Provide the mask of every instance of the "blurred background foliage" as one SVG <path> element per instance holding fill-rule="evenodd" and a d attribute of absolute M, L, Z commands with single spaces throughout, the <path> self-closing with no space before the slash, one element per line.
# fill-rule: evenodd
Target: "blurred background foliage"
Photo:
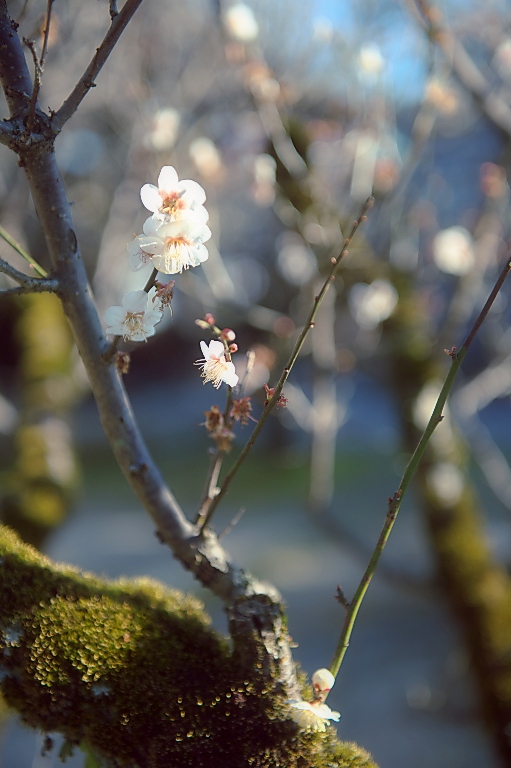
<path fill-rule="evenodd" d="M 79 240 L 100 311 L 144 284 L 146 275 L 127 270 L 126 243 L 141 230 L 145 216 L 138 190 L 168 164 L 205 187 L 212 232 L 207 263 L 177 277 L 172 311 L 148 345 L 131 346 L 132 364 L 126 380 L 144 431 L 175 491 L 194 515 L 208 460 L 202 413 L 223 396 L 201 386 L 194 368 L 202 335 L 193 321 L 209 312 L 238 335 L 237 373 L 244 374 L 247 349 L 255 353 L 255 365 L 243 383 L 243 395 L 253 395 L 255 417 L 264 401 L 264 383 L 274 384 L 319 286 L 368 194 L 377 204 L 353 244 L 285 392 L 290 404 L 270 424 L 259 450 L 239 476 L 216 523 L 220 531 L 243 504 L 247 511 L 227 542 L 239 559 L 281 587 L 290 607 L 290 631 L 300 643 L 296 656 L 307 669 L 328 664 L 342 617 L 333 598 L 338 581 L 349 595 L 373 548 L 398 476 L 430 413 L 449 362 L 443 350 L 459 346 L 493 284 L 509 238 L 509 167 L 511 139 L 511 6 L 507 1 L 426 3 L 323 0 L 298 6 L 290 2 L 195 0 L 169 6 L 165 0 L 145 0 L 86 100 L 58 139 L 55 147 L 73 207 Z M 511 493 L 509 404 L 511 361 L 510 288 L 506 285 L 465 363 L 462 376 L 417 479 L 414 499 L 407 501 L 331 701 L 342 713 L 340 737 L 359 740 L 383 767 L 511 765 Z M 27 539 L 61 558 L 114 575 L 155 569 L 160 579 L 178 579 L 155 541 L 143 546 L 127 528 L 150 530 L 150 521 L 135 522 L 134 503 L 118 475 L 101 434 L 83 372 L 55 297 L 37 295 L 1 300 L 0 397 L 1 516 Z M 108 26 L 108 4 L 103 0 L 55 0 L 40 105 L 55 110 L 78 80 Z M 49 266 L 26 184 L 13 155 L 0 154 L 0 223 L 44 266 Z M 8 6 L 26 36 L 39 40 L 47 5 L 40 0 L 11 1 Z M 26 733 L 18 732 L 5 743 L 9 768 L 24 768 Z M 4 243 L 1 256 L 24 269 Z M 77 502 L 78 463 L 84 476 Z"/>

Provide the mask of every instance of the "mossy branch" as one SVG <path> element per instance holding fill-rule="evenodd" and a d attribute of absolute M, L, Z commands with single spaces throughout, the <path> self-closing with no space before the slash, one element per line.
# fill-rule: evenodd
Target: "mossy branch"
<path fill-rule="evenodd" d="M 266 679 L 255 659 L 243 660 L 233 654 L 229 644 L 209 627 L 209 620 L 198 600 L 149 580 L 108 582 L 53 563 L 19 540 L 11 530 L 0 526 L 0 586 L 2 597 L 0 621 L 0 672 L 2 693 L 27 724 L 44 732 L 59 731 L 73 745 L 86 741 L 98 756 L 117 768 L 157 768 L 223 765 L 236 768 L 252 764 L 262 766 L 325 766 L 335 761 L 339 767 L 375 768 L 370 756 L 355 745 L 337 743 L 332 729 L 327 735 L 298 733 L 276 681 Z"/>

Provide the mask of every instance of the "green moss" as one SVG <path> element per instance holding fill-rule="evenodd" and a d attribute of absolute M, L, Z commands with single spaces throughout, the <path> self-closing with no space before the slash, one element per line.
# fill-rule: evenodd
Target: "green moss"
<path fill-rule="evenodd" d="M 300 734 L 287 716 L 287 708 L 271 680 L 262 678 L 255 665 L 244 667 L 231 656 L 229 643 L 209 627 L 209 620 L 198 600 L 148 580 L 107 582 L 66 567 L 56 566 L 27 545 L 22 545 L 12 531 L 0 527 L 0 586 L 3 600 L 0 619 L 2 690 L 8 703 L 18 711 L 27 724 L 45 731 L 60 731 L 72 745 L 85 742 L 114 768 L 172 768 L 224 766 L 231 768 L 284 766 L 291 768 L 374 766 L 369 755 L 356 746 L 338 743 L 331 728 L 326 734 Z"/>

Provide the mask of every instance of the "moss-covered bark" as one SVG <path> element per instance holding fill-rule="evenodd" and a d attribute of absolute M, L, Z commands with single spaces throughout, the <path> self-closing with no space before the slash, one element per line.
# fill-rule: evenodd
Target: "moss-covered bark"
<path fill-rule="evenodd" d="M 278 766 L 327 766 L 371 768 L 375 765 L 368 754 L 355 745 L 339 743 L 330 727 L 327 734 L 299 734 L 272 680 L 264 679 L 255 665 L 242 667 L 231 656 L 229 644 L 212 629 L 199 601 L 148 580 L 108 582 L 54 564 L 18 540 L 14 533 L 3 526 L 0 530 L 0 571 L 1 687 L 7 701 L 32 728 L 60 732 L 72 743 L 86 742 L 114 768 L 148 768 Z"/>

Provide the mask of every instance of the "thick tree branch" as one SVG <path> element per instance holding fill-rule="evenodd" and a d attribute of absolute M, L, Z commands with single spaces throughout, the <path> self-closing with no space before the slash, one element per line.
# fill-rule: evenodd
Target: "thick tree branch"
<path fill-rule="evenodd" d="M 120 467 L 133 490 L 154 521 L 160 538 L 170 546 L 176 556 L 203 584 L 224 601 L 227 607 L 235 650 L 242 656 L 257 654 L 259 673 L 269 677 L 277 667 L 280 681 L 291 696 L 299 696 L 280 595 L 273 587 L 259 582 L 228 561 L 227 556 L 212 531 L 200 533 L 187 519 L 173 494 L 163 480 L 143 440 L 135 420 L 121 379 L 113 365 L 103 358 L 108 347 L 94 303 L 79 249 L 65 188 L 56 164 L 52 139 L 35 137 L 32 141 L 18 143 L 18 154 L 25 173 L 59 286 L 58 293 L 88 374 L 104 431 Z M 3 36 L 5 44 L 0 50 L 0 71 L 4 73 L 3 85 L 8 92 L 18 93 L 14 87 L 30 78 L 17 34 Z M 112 26 L 118 36 L 139 3 L 128 1 Z M 11 28 L 4 1 L 0 6 L 0 30 Z M 111 41 L 101 49 L 101 65 L 114 45 Z M 70 116 L 86 92 L 79 89 Z M 17 62 L 20 72 L 7 66 L 4 60 Z M 18 106 L 18 100 L 12 99 L 12 109 Z"/>
<path fill-rule="evenodd" d="M 142 0 L 127 0 L 120 12 L 116 13 L 115 4 L 110 4 L 110 12 L 112 21 L 108 31 L 84 73 L 71 93 L 59 109 L 52 117 L 52 128 L 57 134 L 74 113 L 91 88 L 95 86 L 95 79 L 110 55 L 125 28 L 142 2 Z"/>

